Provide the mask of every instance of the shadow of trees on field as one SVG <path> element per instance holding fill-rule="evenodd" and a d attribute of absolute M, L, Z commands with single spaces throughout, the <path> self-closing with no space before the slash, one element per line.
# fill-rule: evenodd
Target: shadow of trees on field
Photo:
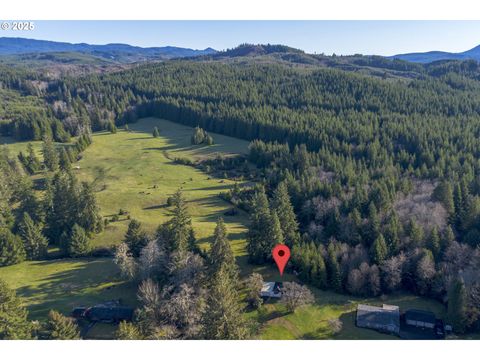
<path fill-rule="evenodd" d="M 70 263 L 77 263 L 74 268 L 53 273 L 48 274 L 38 279 L 36 283 L 18 288 L 16 293 L 22 297 L 29 298 L 31 303 L 28 307 L 31 318 L 35 318 L 44 317 L 51 309 L 55 309 L 67 314 L 76 306 L 89 306 L 99 302 L 117 298 L 123 298 L 125 295 L 125 290 L 132 285 L 121 283 L 120 273 L 113 263 L 111 258 L 84 258 L 80 259 L 64 259 L 51 261 L 39 262 L 32 265 L 32 272 L 42 272 L 41 267 L 58 265 L 59 267 L 66 266 Z M 116 283 L 101 289 L 96 289 L 97 287 L 112 282 Z"/>

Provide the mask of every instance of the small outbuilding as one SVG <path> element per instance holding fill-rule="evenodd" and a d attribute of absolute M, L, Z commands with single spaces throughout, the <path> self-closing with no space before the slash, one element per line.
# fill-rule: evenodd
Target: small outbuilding
<path fill-rule="evenodd" d="M 280 282 L 264 282 L 260 293 L 260 296 L 264 298 L 281 298 L 281 293 L 282 283 Z"/>
<path fill-rule="evenodd" d="M 117 323 L 121 321 L 131 321 L 134 313 L 134 309 L 130 307 L 121 305 L 119 301 L 110 301 L 105 303 L 96 305 L 91 307 L 78 307 L 73 310 L 71 316 L 78 319 L 83 319 L 92 322 Z"/>
<path fill-rule="evenodd" d="M 433 312 L 414 309 L 410 309 L 405 312 L 405 323 L 408 325 L 417 327 L 424 328 L 434 329 L 436 324 L 436 317 Z"/>
<path fill-rule="evenodd" d="M 399 334 L 400 330 L 400 312 L 398 306 L 382 304 L 382 307 L 373 306 L 362 304 L 357 305 L 356 322 L 356 326 L 364 328 L 368 328 L 387 333 Z"/>

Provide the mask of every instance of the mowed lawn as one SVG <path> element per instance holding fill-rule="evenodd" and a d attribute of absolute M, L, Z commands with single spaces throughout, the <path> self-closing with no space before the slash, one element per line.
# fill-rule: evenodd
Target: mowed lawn
<path fill-rule="evenodd" d="M 166 204 L 168 198 L 180 187 L 186 199 L 196 235 L 201 246 L 206 246 L 213 232 L 217 218 L 223 216 L 226 221 L 232 244 L 237 254 L 242 254 L 244 247 L 247 217 L 242 211 L 237 216 L 224 216 L 224 213 L 232 206 L 218 196 L 220 192 L 229 190 L 235 182 L 231 180 L 214 178 L 191 166 L 174 163 L 172 159 L 179 157 L 196 160 L 221 154 L 226 156 L 247 152 L 248 142 L 212 133 L 215 142 L 213 146 L 200 145 L 192 146 L 189 139 L 194 129 L 160 119 L 148 118 L 129 125 L 130 132 L 119 129 L 115 135 L 105 132 L 93 134 L 93 144 L 83 153 L 83 157 L 78 163 L 81 169 L 76 172 L 82 180 L 93 181 L 101 171 L 105 174 L 102 180 L 97 181 L 97 199 L 104 217 L 110 218 L 122 209 L 127 211 L 130 217 L 139 220 L 144 226 L 146 230 L 153 233 L 158 226 L 169 219 L 169 209 Z M 126 215 L 120 216 L 120 220 L 109 224 L 103 233 L 96 237 L 93 246 L 108 247 L 117 244 L 122 240 L 127 229 L 129 221 Z M 155 125 L 159 128 L 161 137 L 153 138 L 152 132 Z"/>
<path fill-rule="evenodd" d="M 399 306 L 401 312 L 412 308 L 432 311 L 440 318 L 445 318 L 445 307 L 437 301 L 419 297 L 411 294 L 403 293 L 368 299 L 357 298 L 347 295 L 338 294 L 328 291 L 322 291 L 311 288 L 315 295 L 315 304 L 300 308 L 293 313 L 288 313 L 283 305 L 276 303 L 265 303 L 260 310 L 251 312 L 247 315 L 259 322 L 258 339 L 273 339 L 280 340 L 307 339 L 380 340 L 394 340 L 399 338 L 372 330 L 355 327 L 356 305 L 360 303 L 380 306 L 384 303 Z M 340 319 L 342 326 L 341 332 L 333 333 L 330 321 Z"/>

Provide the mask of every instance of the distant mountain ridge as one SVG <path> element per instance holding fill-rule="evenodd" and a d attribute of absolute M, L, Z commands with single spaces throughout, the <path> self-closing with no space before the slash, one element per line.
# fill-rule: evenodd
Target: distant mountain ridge
<path fill-rule="evenodd" d="M 201 55 L 209 55 L 218 52 L 211 48 L 200 50 L 170 46 L 160 47 L 143 47 L 114 43 L 102 45 L 93 45 L 85 43 L 80 43 L 76 44 L 72 43 L 20 38 L 4 37 L 0 37 L 0 55 L 13 55 L 33 53 L 64 52 L 77 52 L 90 54 L 111 60 L 124 61 L 135 61 L 156 59 L 167 59 L 198 56 Z"/>
<path fill-rule="evenodd" d="M 390 58 L 398 59 L 407 61 L 411 62 L 422 63 L 428 63 L 441 60 L 463 60 L 472 59 L 480 62 L 480 45 L 468 50 L 463 52 L 455 53 L 439 51 L 432 51 L 426 52 L 412 53 L 400 54 L 389 57 Z"/>

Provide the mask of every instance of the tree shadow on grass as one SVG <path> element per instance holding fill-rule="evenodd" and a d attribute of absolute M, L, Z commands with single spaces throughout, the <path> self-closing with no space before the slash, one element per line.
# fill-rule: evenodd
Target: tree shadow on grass
<path fill-rule="evenodd" d="M 60 266 L 73 262 L 84 261 L 70 269 L 48 274 L 38 279 L 41 284 L 27 285 L 17 289 L 18 295 L 28 299 L 31 303 L 28 307 L 31 318 L 44 318 L 52 308 L 67 314 L 76 306 L 90 306 L 104 301 L 126 297 L 126 303 L 131 302 L 131 298 L 126 296 L 126 292 L 133 285 L 124 283 L 120 278 L 120 274 L 113 263 L 111 258 L 86 258 L 77 260 L 71 259 L 66 259 L 51 261 L 45 261 L 33 264 L 32 272 L 40 271 L 34 267 L 51 266 L 56 263 Z"/>
<path fill-rule="evenodd" d="M 161 204 L 159 205 L 154 205 L 146 207 L 145 207 L 141 210 L 153 210 L 164 209 L 170 207 L 166 204 Z"/>

